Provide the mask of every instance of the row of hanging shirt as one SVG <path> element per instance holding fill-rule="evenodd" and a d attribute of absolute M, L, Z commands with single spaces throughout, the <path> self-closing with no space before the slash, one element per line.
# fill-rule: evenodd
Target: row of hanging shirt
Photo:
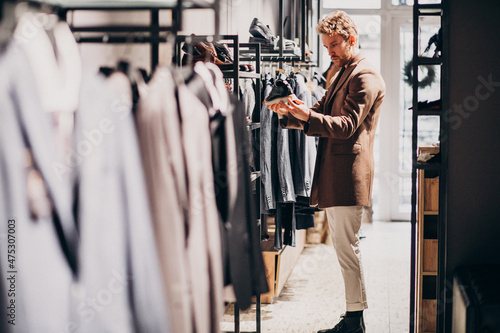
<path fill-rule="evenodd" d="M 0 54 L 0 255 L 0 301 L 4 310 L 11 305 L 12 322 L 1 328 L 3 332 L 166 332 L 185 333 L 218 332 L 224 303 L 224 286 L 235 297 L 241 308 L 249 307 L 252 296 L 268 291 L 251 194 L 245 118 L 242 105 L 230 99 L 218 67 L 199 63 L 187 76 L 175 70 L 163 67 L 157 69 L 148 84 L 142 84 L 135 119 L 131 111 L 133 98 L 128 78 L 118 71 L 107 79 L 82 68 L 77 45 L 67 23 L 58 21 L 44 27 L 40 13 L 27 11 L 18 21 L 13 35 Z"/>
<path fill-rule="evenodd" d="M 295 230 L 300 229 L 306 229 L 314 226 L 314 216 L 315 208 L 309 207 L 309 200 L 315 164 L 317 139 L 313 137 L 308 137 L 301 130 L 280 128 L 278 116 L 264 105 L 255 106 L 254 90 L 260 88 L 261 100 L 265 99 L 272 89 L 274 82 L 278 79 L 285 80 L 289 83 L 297 97 L 305 102 L 306 106 L 311 107 L 324 95 L 325 90 L 321 85 L 321 76 L 316 74 L 311 77 L 302 71 L 291 72 L 287 74 L 276 72 L 274 76 L 269 73 L 264 74 L 262 87 L 258 87 L 249 78 L 241 81 L 242 98 L 247 106 L 246 111 L 247 117 L 251 118 L 253 122 L 260 122 L 260 129 L 252 136 L 253 146 L 258 148 L 253 151 L 254 168 L 261 171 L 261 196 L 260 201 L 261 213 L 265 215 L 274 216 L 275 225 L 274 244 L 275 249 L 281 249 L 284 245 L 295 246 Z M 263 233 L 264 238 L 268 237 L 266 224 L 264 224 Z"/>

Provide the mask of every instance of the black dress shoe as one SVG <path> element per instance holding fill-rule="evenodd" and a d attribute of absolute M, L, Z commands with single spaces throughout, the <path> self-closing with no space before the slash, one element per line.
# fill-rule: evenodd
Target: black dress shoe
<path fill-rule="evenodd" d="M 198 61 L 209 62 L 216 64 L 221 70 L 231 70 L 234 66 L 232 62 L 226 62 L 219 59 L 219 57 L 216 46 L 214 43 L 206 41 L 197 41 L 189 44 L 185 43 L 182 50 L 187 53 L 183 56 L 182 63 L 183 66 L 189 64 L 190 61 L 192 65 L 193 64 Z M 227 56 L 230 54 L 224 54 L 224 45 L 219 43 L 218 46 L 221 53 L 220 57 L 227 60 Z"/>
<path fill-rule="evenodd" d="M 264 39 L 271 43 L 274 41 L 274 37 L 270 29 L 261 22 L 257 19 L 259 18 L 254 18 L 250 26 L 249 31 L 251 35 L 255 37 Z"/>
<path fill-rule="evenodd" d="M 225 63 L 233 63 L 233 58 L 231 54 L 227 45 L 228 44 L 218 42 L 214 42 L 213 44 L 216 50 L 218 59 Z"/>
<path fill-rule="evenodd" d="M 289 96 L 293 94 L 293 91 L 289 83 L 285 80 L 281 79 L 277 79 L 274 84 L 271 91 L 267 97 L 265 99 L 264 104 L 267 105 L 271 105 L 279 102 L 282 101 L 286 102 Z"/>
<path fill-rule="evenodd" d="M 334 327 L 330 329 L 321 330 L 316 333 L 365 333 L 365 326 L 364 322 L 363 317 L 345 317 L 343 314 L 339 323 Z"/>

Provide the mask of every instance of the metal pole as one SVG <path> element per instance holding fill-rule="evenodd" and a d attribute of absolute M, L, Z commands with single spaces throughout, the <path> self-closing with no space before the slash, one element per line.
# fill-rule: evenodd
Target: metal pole
<path fill-rule="evenodd" d="M 282 62 L 283 54 L 283 44 L 284 46 L 283 39 L 283 0 L 279 0 L 279 23 L 278 21 L 279 26 L 278 30 L 279 38 L 278 44 L 279 50 L 279 59 L 280 57 L 279 64 L 279 68 L 282 69 L 283 67 L 283 60 Z"/>
<path fill-rule="evenodd" d="M 151 9 L 151 35 L 152 39 L 151 44 L 151 73 L 153 73 L 159 62 L 159 10 L 157 9 Z"/>
<path fill-rule="evenodd" d="M 306 43 L 306 28 L 307 24 L 306 20 L 307 16 L 306 4 L 306 0 L 301 0 L 302 5 L 302 9 L 301 18 L 302 16 L 301 23 L 301 42 L 300 40 L 301 46 L 301 61 L 305 62 L 306 60 L 306 47 L 305 49 Z"/>
<path fill-rule="evenodd" d="M 240 333 L 240 311 L 237 303 L 235 301 L 234 306 L 234 318 L 235 316 L 234 325 L 234 333 Z"/>
<path fill-rule="evenodd" d="M 417 321 L 415 301 L 416 299 L 416 248 L 417 226 L 417 215 L 416 211 L 417 199 L 417 155 L 418 133 L 418 61 L 419 31 L 418 0 L 415 0 L 413 11 L 413 80 L 412 123 L 412 150 L 411 154 L 412 158 L 412 182 L 411 213 L 411 256 L 410 285 L 409 328 L 409 332 L 413 333 L 415 329 L 415 324 Z"/>

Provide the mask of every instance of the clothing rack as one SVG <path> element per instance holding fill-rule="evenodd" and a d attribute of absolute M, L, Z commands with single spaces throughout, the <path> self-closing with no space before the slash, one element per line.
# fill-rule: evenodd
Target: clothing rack
<path fill-rule="evenodd" d="M 180 62 L 180 41 L 185 41 L 195 37 L 177 35 L 182 29 L 182 9 L 203 9 L 212 8 L 215 12 L 215 22 L 219 22 L 219 0 L 215 0 L 213 4 L 204 4 L 199 1 L 190 1 L 182 0 L 158 3 L 146 1 L 131 3 L 127 1 L 120 1 L 92 3 L 75 1 L 53 4 L 49 2 L 32 0 L 30 4 L 37 6 L 51 6 L 51 11 L 57 14 L 63 20 L 68 21 L 68 12 L 80 10 L 105 10 L 109 11 L 128 10 L 150 10 L 150 26 L 127 25 L 83 26 L 76 27 L 70 24 L 70 28 L 75 35 L 75 40 L 80 43 L 146 43 L 151 45 L 151 72 L 155 69 L 159 62 L 159 44 L 169 41 L 169 34 L 160 34 L 160 32 L 168 32 L 175 35 L 175 49 L 176 59 Z M 260 44 L 254 43 L 239 44 L 237 35 L 224 35 L 219 38 L 233 41 L 227 46 L 234 48 L 234 57 L 233 70 L 223 72 L 224 78 L 234 78 L 234 92 L 239 97 L 239 78 L 252 78 L 260 81 Z M 239 46 L 255 50 L 256 58 L 256 73 L 244 72 L 239 71 Z M 159 21 L 159 10 L 173 10 L 173 26 L 160 26 Z M 256 333 L 261 333 L 261 304 L 260 295 L 256 295 Z M 234 333 L 240 333 L 240 311 L 238 305 L 234 302 Z M 79 33 L 97 33 L 105 33 L 101 36 L 83 37 Z M 252 173 L 252 183 L 260 179 L 260 171 Z M 260 124 L 249 124 L 249 130 L 254 130 L 260 127 Z M 261 104 L 260 91 L 256 91 L 256 103 Z M 127 33 L 127 36 L 109 35 L 112 33 Z M 218 26 L 216 24 L 215 35 L 219 36 Z M 257 221 L 260 231 L 261 217 Z M 201 36 L 205 39 L 214 37 L 208 36 Z M 260 195 L 260 187 L 257 187 L 258 191 L 257 195 Z"/>
<path fill-rule="evenodd" d="M 76 34 L 75 39 L 80 43 L 145 43 L 150 44 L 151 50 L 151 71 L 152 73 L 159 63 L 159 45 L 168 41 L 168 35 L 177 35 L 182 29 L 182 14 L 184 10 L 199 9 L 212 9 L 214 12 L 215 22 L 215 35 L 219 34 L 219 0 L 214 0 L 212 3 L 200 0 L 169 0 L 159 1 L 145 0 L 141 1 L 113 0 L 94 1 L 76 0 L 28 0 L 27 2 L 31 5 L 43 8 L 46 7 L 50 8 L 52 12 L 57 13 L 62 20 L 68 21 L 71 30 Z M 150 12 L 150 22 L 149 26 L 127 25 L 80 26 L 75 27 L 69 18 L 68 12 L 83 11 L 123 11 L 146 10 Z M 172 13 L 172 23 L 169 27 L 160 25 L 160 10 L 170 10 Z M 102 33 L 104 35 L 88 37 L 80 36 L 81 33 Z M 112 35 L 119 33 L 126 33 L 128 36 L 118 35 Z M 159 34 L 163 32 L 168 34 Z"/>
<path fill-rule="evenodd" d="M 239 43 L 239 35 L 222 35 L 217 38 L 207 35 L 177 35 L 175 45 L 175 57 L 177 61 L 177 65 L 181 65 L 181 43 L 186 42 L 188 43 L 200 41 L 206 41 L 213 42 L 215 39 L 220 42 L 225 42 L 229 49 L 233 49 L 233 57 L 234 59 L 232 69 L 222 71 L 225 79 L 234 79 L 234 86 L 233 93 L 239 96 L 240 89 L 239 84 L 239 80 L 244 78 L 255 79 L 260 83 L 261 77 L 261 53 L 260 44 L 256 43 Z M 250 72 L 240 71 L 239 68 L 240 61 L 244 59 L 246 61 L 252 61 L 256 63 L 255 68 L 255 72 Z M 250 58 L 246 57 L 240 57 L 239 55 L 242 49 L 249 49 L 245 52 L 254 52 L 255 56 Z M 256 94 L 256 102 L 260 104 L 260 94 Z"/>
<path fill-rule="evenodd" d="M 181 65 L 182 51 L 182 43 L 188 43 L 205 41 L 210 42 L 224 42 L 228 48 L 233 49 L 233 65 L 231 69 L 222 71 L 224 79 L 233 79 L 233 92 L 239 99 L 240 93 L 240 89 L 239 80 L 245 78 L 257 80 L 257 86 L 260 87 L 261 77 L 261 53 L 260 44 L 256 43 L 239 43 L 239 35 L 221 35 L 216 38 L 209 35 L 177 35 L 175 39 L 175 44 L 174 53 L 177 65 Z M 256 294 L 256 331 L 250 333 L 261 333 L 261 296 Z M 234 304 L 234 333 L 240 333 L 240 310 L 236 301 Z M 255 62 L 255 72 L 240 71 L 239 66 L 242 59 Z M 252 184 L 260 179 L 260 171 L 251 172 L 251 178 Z M 250 132 L 260 128 L 260 123 L 249 123 L 247 127 Z M 259 239 L 261 235 L 261 226 L 262 216 L 260 216 L 260 205 L 258 204 L 256 208 L 259 213 L 260 218 L 256 221 L 259 228 Z M 256 54 L 250 59 L 244 57 L 240 57 L 240 53 L 243 48 L 246 52 Z M 261 105 L 261 95 L 259 90 L 255 92 L 256 105 Z M 260 198 L 260 186 L 256 186 L 256 197 Z M 260 199 L 256 202 L 260 203 Z"/>

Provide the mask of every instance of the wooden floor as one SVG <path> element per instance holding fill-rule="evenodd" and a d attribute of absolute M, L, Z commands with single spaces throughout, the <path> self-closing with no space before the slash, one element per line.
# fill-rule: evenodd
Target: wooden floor
<path fill-rule="evenodd" d="M 340 270 L 334 250 L 331 246 L 322 244 L 318 245 L 307 245 L 298 260 L 281 294 L 273 304 L 262 304 L 261 332 L 276 333 L 311 333 L 334 326 L 345 309 L 344 288 Z M 406 222 L 375 222 L 370 224 L 363 224 L 363 234 L 367 237 L 361 240 L 361 248 L 364 267 L 369 309 L 365 310 L 365 321 L 368 333 L 403 333 L 409 331 L 409 296 L 410 274 L 410 224 Z M 255 315 L 255 304 L 240 314 L 240 332 L 256 332 Z M 223 331 L 234 331 L 234 321 L 233 310 L 230 305 L 226 310 L 221 326 Z"/>

